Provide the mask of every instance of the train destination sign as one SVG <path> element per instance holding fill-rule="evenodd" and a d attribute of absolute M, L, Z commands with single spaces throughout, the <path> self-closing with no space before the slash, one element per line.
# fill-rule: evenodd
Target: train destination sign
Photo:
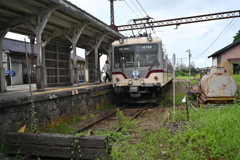
<path fill-rule="evenodd" d="M 137 45 L 136 47 L 136 51 L 140 51 L 153 50 L 157 50 L 158 49 L 158 45 L 156 44 L 147 44 L 143 45 Z"/>
<path fill-rule="evenodd" d="M 119 52 L 130 51 L 135 51 L 133 50 L 140 51 L 152 50 L 156 50 L 158 49 L 158 45 L 156 44 L 144 44 L 142 45 L 137 45 L 127 46 L 115 47 L 115 52 Z"/>

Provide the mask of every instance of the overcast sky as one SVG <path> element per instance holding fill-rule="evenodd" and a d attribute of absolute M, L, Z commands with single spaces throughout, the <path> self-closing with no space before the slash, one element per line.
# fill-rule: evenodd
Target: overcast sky
<path fill-rule="evenodd" d="M 174 52 L 177 58 L 185 58 L 182 63 L 188 64 L 188 53 L 186 50 L 190 49 L 192 56 L 191 61 L 194 61 L 196 67 L 204 67 L 211 66 L 211 57 L 209 60 L 207 57 L 222 48 L 233 42 L 233 38 L 240 28 L 240 21 L 239 18 L 229 19 L 195 23 L 181 25 L 177 27 L 179 28 L 174 30 L 175 26 L 162 27 L 154 28 L 155 34 L 152 36 L 157 36 L 161 38 L 170 60 Z M 127 25 L 130 19 L 145 17 L 147 15 L 155 19 L 155 21 L 191 16 L 214 13 L 230 11 L 239 10 L 240 0 L 169 0 L 127 0 L 123 1 L 114 1 L 115 17 L 115 25 Z M 69 1 L 107 24 L 110 24 L 110 4 L 109 0 L 69 0 Z M 131 32 L 122 32 L 120 33 L 126 36 L 131 36 Z M 138 1 L 142 6 L 138 5 Z"/>

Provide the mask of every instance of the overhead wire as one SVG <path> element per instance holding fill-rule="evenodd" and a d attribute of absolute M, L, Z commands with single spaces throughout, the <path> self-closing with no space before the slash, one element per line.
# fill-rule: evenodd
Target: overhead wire
<path fill-rule="evenodd" d="M 128 4 L 126 1 L 124 1 L 127 5 L 137 17 L 139 17 L 134 11 Z"/>
<path fill-rule="evenodd" d="M 139 9 L 132 0 L 131 1 L 133 4 L 137 9 L 139 13 L 143 16 L 143 15 Z"/>
<path fill-rule="evenodd" d="M 151 10 L 152 11 L 153 11 L 158 10 L 156 11 L 169 9 L 179 8 L 186 7 L 194 5 L 197 5 L 203 3 L 207 3 L 211 1 L 216 1 L 214 0 L 207 0 L 209 1 L 205 1 L 194 3 L 184 5 L 180 5 L 175 7 L 169 7 L 157 9 Z M 149 9 L 148 11 L 150 11 Z"/>
<path fill-rule="evenodd" d="M 142 6 L 138 1 L 139 0 L 136 0 L 139 5 L 145 13 L 147 16 L 148 17 L 149 17 L 145 10 L 144 10 Z"/>
<path fill-rule="evenodd" d="M 238 20 L 238 16 L 235 21 L 236 22 L 232 22 L 234 23 L 229 27 L 227 31 L 225 31 L 225 33 L 218 39 L 221 39 L 232 27 Z"/>
<path fill-rule="evenodd" d="M 230 22 L 225 28 L 218 36 L 210 45 L 208 48 L 207 46 L 207 50 L 206 48 L 202 53 L 197 56 L 191 59 L 194 59 L 198 57 L 207 51 L 219 38 L 227 28 L 232 22 L 234 19 L 234 17 Z"/>

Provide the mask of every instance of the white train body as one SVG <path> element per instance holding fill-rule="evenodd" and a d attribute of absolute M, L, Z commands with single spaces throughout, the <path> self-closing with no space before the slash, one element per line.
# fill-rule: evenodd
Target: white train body
<path fill-rule="evenodd" d="M 121 41 L 116 41 L 112 43 L 112 49 L 113 53 L 112 60 L 112 76 L 114 91 L 120 94 L 127 95 L 133 98 L 140 98 L 144 95 L 151 96 L 153 98 L 168 82 L 172 80 L 172 66 L 166 55 L 164 55 L 162 46 L 162 42 L 160 38 L 154 38 L 150 37 L 138 37 L 125 39 Z"/>

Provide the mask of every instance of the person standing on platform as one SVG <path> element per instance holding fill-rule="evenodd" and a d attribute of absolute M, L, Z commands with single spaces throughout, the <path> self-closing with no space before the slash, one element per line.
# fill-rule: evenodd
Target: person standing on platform
<path fill-rule="evenodd" d="M 109 83 L 110 81 L 110 75 L 109 77 L 110 71 L 110 66 L 108 61 L 106 60 L 105 64 L 102 69 L 102 70 L 106 75 L 104 81 L 105 83 L 108 78 Z"/>

